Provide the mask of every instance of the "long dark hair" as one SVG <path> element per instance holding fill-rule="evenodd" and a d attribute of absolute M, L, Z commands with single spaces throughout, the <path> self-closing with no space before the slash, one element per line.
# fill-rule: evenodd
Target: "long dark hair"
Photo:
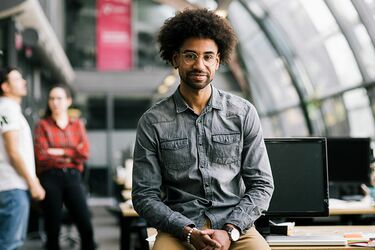
<path fill-rule="evenodd" d="M 67 98 L 72 98 L 73 100 L 72 92 L 68 85 L 59 83 L 51 86 L 48 91 L 48 98 L 49 100 L 49 96 L 52 90 L 56 88 L 60 88 L 63 89 L 66 94 Z M 49 106 L 48 101 L 47 102 L 47 103 L 45 111 L 44 118 L 46 118 L 52 115 L 52 112 Z"/>

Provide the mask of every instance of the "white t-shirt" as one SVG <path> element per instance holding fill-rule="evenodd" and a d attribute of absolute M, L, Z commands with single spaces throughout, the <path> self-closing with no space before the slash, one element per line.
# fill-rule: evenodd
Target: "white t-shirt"
<path fill-rule="evenodd" d="M 10 163 L 8 155 L 5 149 L 3 134 L 9 131 L 18 131 L 19 133 L 18 140 L 19 138 L 18 144 L 19 152 L 32 176 L 35 176 L 35 162 L 33 144 L 32 136 L 29 124 L 23 115 L 19 104 L 10 98 L 4 97 L 0 97 L 0 173 L 0 191 L 15 189 L 20 189 L 27 190 L 28 187 L 23 177 L 20 176 L 16 170 Z"/>

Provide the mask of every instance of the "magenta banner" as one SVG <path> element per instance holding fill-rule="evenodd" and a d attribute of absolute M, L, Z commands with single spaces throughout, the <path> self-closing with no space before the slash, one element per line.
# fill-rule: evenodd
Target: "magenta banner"
<path fill-rule="evenodd" d="M 132 69 L 132 46 L 131 4 L 131 0 L 97 0 L 97 30 L 96 34 L 97 48 L 97 70 L 102 71 L 112 71 L 114 70 L 119 71 Z"/>

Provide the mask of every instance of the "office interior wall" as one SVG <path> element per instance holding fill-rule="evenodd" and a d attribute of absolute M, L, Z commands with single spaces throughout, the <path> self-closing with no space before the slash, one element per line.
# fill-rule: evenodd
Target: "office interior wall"
<path fill-rule="evenodd" d="M 266 136 L 368 136 L 375 139 L 374 115 L 375 111 L 375 0 L 313 0 L 255 0 L 249 1 L 237 0 L 230 3 L 228 10 L 228 17 L 240 38 L 237 50 L 241 63 L 241 70 L 252 93 L 252 99 L 259 112 Z M 114 100 L 137 98 L 152 103 L 172 93 L 177 86 L 177 82 L 163 94 L 157 94 L 158 88 L 166 77 L 171 74 L 170 67 L 160 60 L 156 40 L 157 30 L 166 18 L 174 14 L 177 9 L 173 6 L 165 5 L 146 0 L 133 1 L 134 11 L 133 30 L 136 43 L 135 49 L 136 65 L 134 72 L 128 72 L 126 77 L 124 72 L 108 72 L 101 74 L 95 71 L 95 0 L 65 0 L 51 1 L 41 0 L 44 11 L 76 71 L 83 71 L 86 77 L 72 83 L 76 91 L 77 104 L 87 122 L 89 133 L 96 133 L 101 129 L 106 129 L 105 110 L 107 90 L 114 87 L 113 81 L 123 85 L 123 89 Z M 12 19 L 0 19 L 0 48 L 3 52 L 0 62 L 2 66 L 14 62 L 24 68 L 33 93 L 27 101 L 31 104 L 25 106 L 26 113 L 30 113 L 31 120 L 35 121 L 45 105 L 47 88 L 56 78 L 43 63 L 26 57 L 25 50 L 16 50 L 13 35 L 4 29 Z M 242 94 L 240 89 L 228 67 L 222 66 L 217 80 L 224 82 L 216 85 L 237 94 Z M 123 139 L 125 149 L 135 134 L 133 128 L 124 128 L 120 126 L 112 131 L 113 145 L 115 151 L 122 150 L 116 136 Z M 96 113 L 89 114 L 98 116 L 86 119 L 87 112 L 86 99 L 97 99 Z M 106 165 L 103 159 L 94 158 L 90 164 L 97 166 Z M 132 108 L 124 106 L 115 111 L 114 125 L 117 114 L 121 117 L 121 109 Z M 216 8 L 215 1 L 204 1 L 209 8 Z M 118 163 L 118 152 L 112 156 L 114 166 Z M 133 116 L 131 123 L 134 128 L 138 118 Z M 97 91 L 102 93 L 102 97 L 98 97 Z M 7 49 L 11 43 L 11 50 Z M 84 89 L 79 87 L 85 85 Z"/>

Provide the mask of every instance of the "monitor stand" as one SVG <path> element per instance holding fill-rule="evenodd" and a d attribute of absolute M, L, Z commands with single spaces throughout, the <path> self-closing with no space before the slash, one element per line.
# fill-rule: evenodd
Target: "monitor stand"
<path fill-rule="evenodd" d="M 255 226 L 259 233 L 264 237 L 265 237 L 270 234 L 270 220 L 269 218 L 265 216 L 260 216 L 255 222 Z"/>
<path fill-rule="evenodd" d="M 284 225 L 279 225 L 276 223 L 270 220 L 271 219 L 265 216 L 261 216 L 255 223 L 256 228 L 260 234 L 264 237 L 265 237 L 271 234 L 274 235 L 289 235 L 290 226 L 284 224 L 285 222 L 285 220 L 282 221 Z M 294 224 L 293 222 L 293 226 L 294 228 Z"/>

